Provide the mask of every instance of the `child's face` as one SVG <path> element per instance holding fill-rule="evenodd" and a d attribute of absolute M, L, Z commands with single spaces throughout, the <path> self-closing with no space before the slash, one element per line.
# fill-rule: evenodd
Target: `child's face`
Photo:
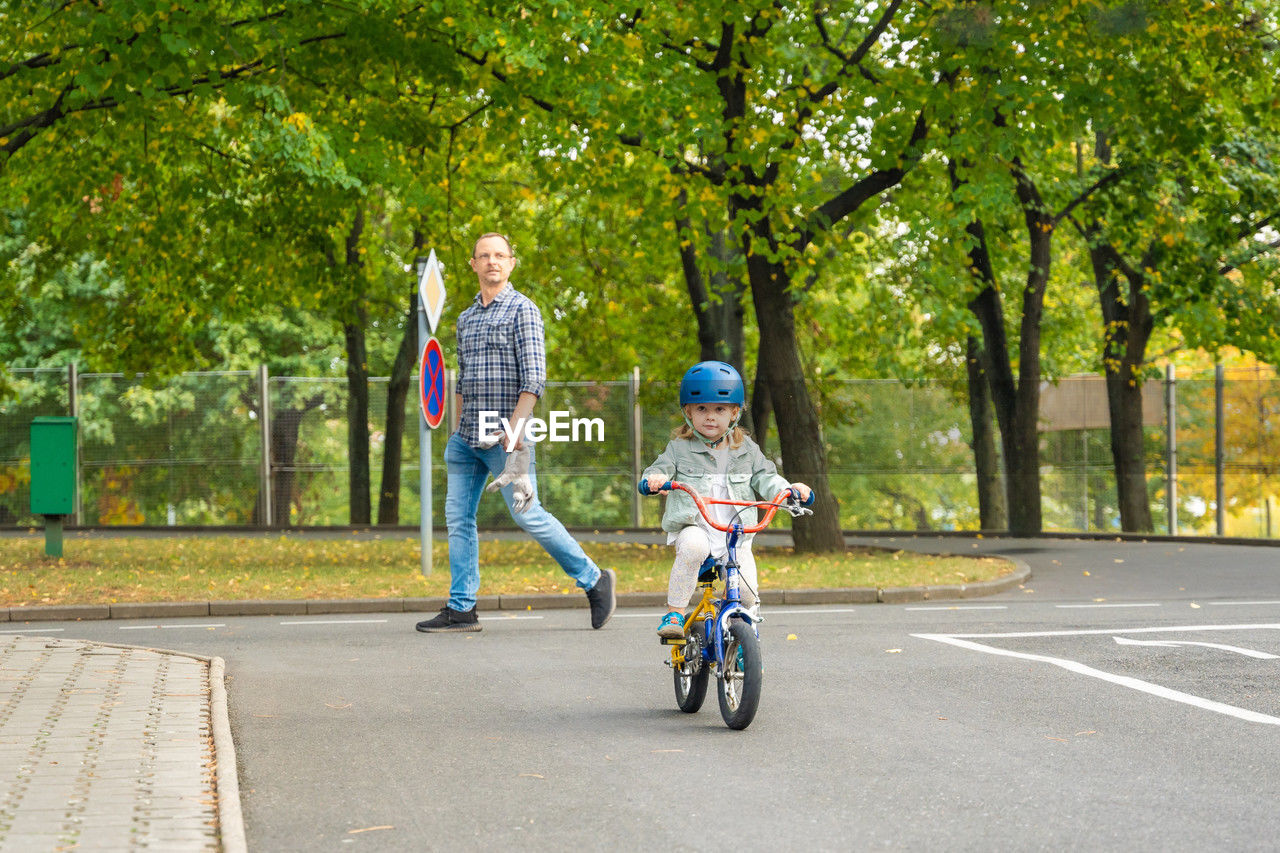
<path fill-rule="evenodd" d="M 739 407 L 731 404 L 717 403 L 708 404 L 700 403 L 686 406 L 685 411 L 695 430 L 704 437 L 714 440 L 723 436 L 739 413 Z"/>

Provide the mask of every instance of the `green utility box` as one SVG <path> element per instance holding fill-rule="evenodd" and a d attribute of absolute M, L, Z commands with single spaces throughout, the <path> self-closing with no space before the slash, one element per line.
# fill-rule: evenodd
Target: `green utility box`
<path fill-rule="evenodd" d="M 76 469 L 77 444 L 76 439 L 77 418 L 70 417 L 40 416 L 34 419 L 31 425 L 31 469 L 30 492 L 31 513 L 38 515 L 72 515 L 75 511 Z"/>

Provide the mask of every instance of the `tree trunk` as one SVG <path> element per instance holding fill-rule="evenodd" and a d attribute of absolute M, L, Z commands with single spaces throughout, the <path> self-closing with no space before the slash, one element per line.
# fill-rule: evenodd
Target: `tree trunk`
<path fill-rule="evenodd" d="M 287 527 L 291 525 L 291 508 L 300 502 L 299 486 L 294 468 L 297 453 L 300 424 L 305 411 L 289 408 L 283 408 L 274 414 L 271 422 L 272 472 L 272 487 L 273 503 L 271 524 L 276 527 Z"/>
<path fill-rule="evenodd" d="M 750 400 L 750 412 L 753 436 L 763 452 L 768 455 L 767 449 L 768 433 L 772 416 L 772 404 L 770 399 L 768 385 L 763 379 L 763 373 L 758 369 L 753 382 L 753 388 Z M 761 358 L 758 353 L 757 364 L 761 364 Z"/>
<path fill-rule="evenodd" d="M 401 343 L 394 361 L 388 387 L 383 461 L 377 520 L 378 525 L 399 525 L 401 470 L 407 413 L 406 406 L 418 349 L 417 290 L 410 297 Z"/>
<path fill-rule="evenodd" d="M 708 234 L 710 242 L 709 253 L 716 261 L 715 269 L 710 277 L 712 292 L 718 296 L 718 301 L 712 305 L 713 322 L 724 348 L 723 360 L 732 365 L 745 377 L 745 357 L 744 310 L 742 299 L 745 288 L 741 280 L 731 280 L 727 272 L 727 266 L 731 258 L 731 250 L 725 230 L 718 230 Z"/>
<path fill-rule="evenodd" d="M 1010 522 L 1010 531 L 1016 535 L 1033 536 L 1042 532 L 1042 518 L 1039 443 L 1039 410 L 1041 375 L 1041 358 L 1040 347 L 1044 299 L 1051 267 L 1052 235 L 1056 224 L 1045 208 L 1036 188 L 1028 176 L 1017 167 L 1014 172 L 1016 191 L 1023 210 L 1028 239 L 1029 266 L 1022 301 L 1018 348 L 1019 363 L 1013 435 L 1013 455 L 1006 457 Z"/>
<path fill-rule="evenodd" d="M 843 551 L 844 541 L 839 522 L 839 505 L 828 484 L 826 453 L 816 407 L 808 393 L 795 330 L 793 283 L 784 262 L 769 260 L 783 254 L 780 235 L 764 202 L 770 187 L 780 179 L 777 163 L 766 163 L 760 168 L 739 161 L 735 168 L 712 172 L 721 176 L 729 189 L 729 220 L 742 229 L 740 237 L 759 334 L 756 385 L 765 384 L 769 408 L 775 413 L 784 475 L 793 482 L 804 482 L 813 488 L 816 498 L 813 515 L 794 520 L 793 537 L 797 551 Z M 795 252 L 803 252 L 817 236 L 901 182 L 908 170 L 918 163 L 929 126 L 920 112 L 893 168 L 872 170 L 811 209 L 798 225 L 784 229 L 786 247 Z M 731 128 L 748 116 L 748 56 L 744 55 L 745 47 L 760 31 L 743 32 L 746 40 L 735 48 L 733 23 L 722 23 L 722 47 L 705 69 L 713 74 L 722 100 L 721 126 Z M 882 14 L 877 26 L 886 28 L 896 11 L 896 6 Z M 730 130 L 728 148 L 737 157 L 735 134 Z M 762 433 L 762 425 L 758 419 L 754 426 Z"/>
<path fill-rule="evenodd" d="M 720 358 L 733 366 L 746 381 L 748 375 L 745 362 L 745 340 L 744 327 L 745 311 L 742 298 L 746 290 L 745 283 L 738 279 L 730 279 L 727 270 L 732 250 L 726 230 L 708 230 L 709 254 L 716 261 L 710 277 L 711 291 L 719 297 L 709 308 L 717 336 L 723 343 L 724 355 Z M 753 405 L 742 412 L 740 423 L 743 428 L 754 433 L 754 396 Z"/>
<path fill-rule="evenodd" d="M 768 263 L 763 253 L 752 253 L 746 244 L 749 275 L 760 338 L 760 357 L 757 380 L 765 384 L 773 411 L 787 412 L 787 417 L 778 417 L 777 423 L 784 475 L 789 481 L 807 483 L 816 493 L 813 515 L 796 519 L 793 526 L 793 538 L 797 552 L 841 551 L 845 547 L 839 521 L 839 504 L 828 483 L 826 453 L 817 412 L 806 386 L 795 333 L 793 305 L 789 277 L 783 267 Z M 767 216 L 752 226 L 756 232 L 768 227 Z"/>
<path fill-rule="evenodd" d="M 974 454 L 981 530 L 1006 530 L 1008 523 L 1004 487 L 999 468 L 999 457 L 996 449 L 993 406 L 986 373 L 986 356 L 976 338 L 970 336 L 967 340 L 968 403 L 972 435 L 971 446 Z"/>
<path fill-rule="evenodd" d="M 1154 529 L 1146 476 L 1141 370 L 1145 363 L 1145 352 L 1153 326 L 1144 270 L 1154 266 L 1155 261 L 1150 250 L 1136 268 L 1126 262 L 1111 244 L 1105 241 L 1101 224 L 1095 221 L 1082 231 L 1087 241 L 1104 325 L 1103 369 L 1106 385 L 1110 427 L 1110 443 L 1122 530 L 1126 532 L 1149 532 Z M 1095 134 L 1095 153 L 1101 162 L 1111 165 L 1111 143 L 1106 133 L 1098 130 Z M 1121 272 L 1128 282 L 1127 300 L 1121 290 Z"/>
<path fill-rule="evenodd" d="M 350 316 L 343 327 L 347 358 L 348 400 L 349 522 L 353 525 L 369 525 L 372 519 L 371 501 L 368 366 L 365 333 L 367 322 L 360 279 L 363 265 L 359 252 L 359 246 L 364 226 L 364 210 L 358 206 L 345 242 L 345 262 L 341 272 L 349 283 L 352 294 Z"/>
<path fill-rule="evenodd" d="M 1040 311 L 1027 312 L 1042 305 L 1043 293 L 1030 279 L 1041 274 L 1033 261 L 1024 300 L 1019 340 L 1019 374 L 1015 382 L 1004 327 L 1002 301 L 989 263 L 972 265 L 987 284 L 968 305 L 983 328 L 983 347 L 988 357 L 988 378 L 1000 431 L 1006 478 L 1006 490 L 1010 532 L 1024 536 L 1040 534 L 1042 527 L 1040 499 L 1038 415 L 1040 371 L 1039 367 Z M 969 226 L 970 234 L 983 232 L 979 222 Z M 970 252 L 971 261 L 979 248 L 975 246 Z M 984 238 L 980 254 L 986 256 Z"/>
<path fill-rule="evenodd" d="M 1154 530 L 1146 481 L 1142 386 L 1140 382 L 1132 382 L 1108 371 L 1106 378 L 1110 426 L 1110 439 L 1122 531 L 1128 532 L 1150 532 Z"/>
<path fill-rule="evenodd" d="M 1103 364 L 1110 421 L 1110 442 L 1122 530 L 1126 532 L 1149 532 L 1154 530 L 1146 478 L 1141 368 L 1145 361 L 1145 351 L 1153 326 L 1149 301 L 1145 293 L 1145 281 L 1140 271 L 1129 269 L 1128 302 L 1122 297 L 1117 254 L 1101 240 L 1099 230 L 1095 227 L 1089 230 L 1091 260 L 1104 323 L 1104 353 Z"/>
<path fill-rule="evenodd" d="M 294 469 L 297 457 L 301 421 L 308 412 L 322 404 L 324 397 L 317 395 L 302 401 L 301 407 L 295 407 L 283 399 L 278 410 L 274 412 L 271 421 L 272 494 L 273 498 L 271 525 L 275 527 L 287 527 L 292 525 L 291 510 L 296 505 L 298 509 L 300 524 L 302 513 L 300 486 Z"/>
<path fill-rule="evenodd" d="M 1003 305 L 981 220 L 976 219 L 967 225 L 969 268 L 980 291 L 968 305 L 982 327 L 988 381 L 1001 434 L 1010 532 L 1021 536 L 1036 536 L 1043 530 L 1039 468 L 1039 409 L 1041 370 L 1040 343 L 1044 299 L 1050 270 L 1052 239 L 1057 220 L 1048 212 L 1033 181 L 1015 157 L 1011 169 L 1016 195 L 1024 217 L 1028 241 L 1028 270 L 1022 298 L 1018 342 L 1018 371 L 1015 379 L 1004 323 Z M 948 164 L 952 191 L 963 185 L 954 160 Z"/>
<path fill-rule="evenodd" d="M 348 426 L 349 487 L 349 523 L 353 525 L 366 525 L 371 523 L 371 504 L 368 370 L 362 308 L 357 313 L 357 322 L 344 324 L 347 358 L 348 402 L 347 418 Z"/>
<path fill-rule="evenodd" d="M 731 364 L 745 377 L 745 364 L 742 295 L 744 289 L 740 283 L 731 283 L 724 269 L 729 256 L 724 230 L 705 229 L 709 242 L 708 254 L 714 259 L 714 271 L 707 277 L 699 264 L 692 223 L 682 213 L 688 195 L 681 189 L 676 206 L 682 212 L 675 220 L 680 248 L 681 265 L 696 325 L 700 361 L 719 360 Z"/>

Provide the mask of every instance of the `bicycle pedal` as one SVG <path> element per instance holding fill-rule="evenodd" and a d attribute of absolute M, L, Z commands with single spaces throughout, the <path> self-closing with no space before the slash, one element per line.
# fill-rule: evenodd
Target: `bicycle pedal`
<path fill-rule="evenodd" d="M 682 646 L 687 644 L 687 640 L 683 637 L 677 638 L 660 637 L 660 643 L 664 645 Z"/>

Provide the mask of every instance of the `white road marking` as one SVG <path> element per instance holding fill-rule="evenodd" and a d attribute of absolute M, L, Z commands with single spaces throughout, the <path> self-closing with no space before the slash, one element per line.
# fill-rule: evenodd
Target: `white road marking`
<path fill-rule="evenodd" d="M 191 625 L 185 624 L 152 625 L 119 626 L 118 630 L 126 631 L 131 630 L 183 629 L 205 629 L 226 627 L 225 623 L 214 623 L 210 624 L 195 624 Z"/>
<path fill-rule="evenodd" d="M 41 629 L 8 629 L 0 630 L 0 634 L 44 633 L 61 632 L 66 629 L 60 628 L 45 628 Z"/>
<path fill-rule="evenodd" d="M 1280 605 L 1280 600 L 1268 600 L 1264 601 L 1215 601 L 1207 602 L 1209 606 L 1230 606 L 1253 605 Z"/>
<path fill-rule="evenodd" d="M 1174 626 L 1111 629 L 1089 629 L 1025 632 L 981 633 L 959 633 L 944 635 L 949 637 L 974 639 L 993 638 L 1029 638 L 1097 635 L 1106 634 L 1127 634 L 1181 632 L 1196 632 L 1230 630 L 1280 630 L 1280 623 L 1262 623 L 1258 624 Z"/>
<path fill-rule="evenodd" d="M 943 606 L 928 606 L 906 607 L 903 609 L 909 611 L 950 611 L 973 610 L 1006 610 L 1008 606 L 1000 605 L 951 606 Z"/>
<path fill-rule="evenodd" d="M 376 624 L 388 622 L 388 619 L 348 619 L 344 620 L 311 620 L 283 621 L 278 624 L 283 626 L 320 625 L 349 624 Z"/>
<path fill-rule="evenodd" d="M 785 605 L 789 608 L 785 612 L 786 616 L 801 615 L 822 614 L 845 613 L 865 612 L 865 608 L 812 608 L 802 605 Z"/>
<path fill-rule="evenodd" d="M 1091 603 L 1089 604 L 1059 604 L 1054 606 L 1059 609 L 1094 609 L 1117 608 L 1156 607 L 1163 606 L 1159 603 Z"/>
<path fill-rule="evenodd" d="M 1134 640 L 1118 636 L 1113 638 L 1118 645 L 1130 645 L 1175 648 L 1185 646 L 1194 646 L 1217 649 L 1231 652 L 1258 659 L 1280 659 L 1277 655 L 1224 644 L 1190 641 L 1164 640 Z"/>
<path fill-rule="evenodd" d="M 1193 631 L 1280 629 L 1280 624 L 1256 624 L 1252 625 L 1226 625 L 1147 628 L 1116 630 L 1099 630 L 950 635 L 942 634 L 912 634 L 913 637 L 931 640 L 989 654 L 1047 663 L 1067 670 L 1163 698 L 1248 721 L 1280 726 L 1280 718 L 1192 695 L 1134 678 L 1101 671 L 1077 661 L 998 648 L 974 642 L 963 637 L 990 638 L 1069 636 L 1105 634 Z"/>

